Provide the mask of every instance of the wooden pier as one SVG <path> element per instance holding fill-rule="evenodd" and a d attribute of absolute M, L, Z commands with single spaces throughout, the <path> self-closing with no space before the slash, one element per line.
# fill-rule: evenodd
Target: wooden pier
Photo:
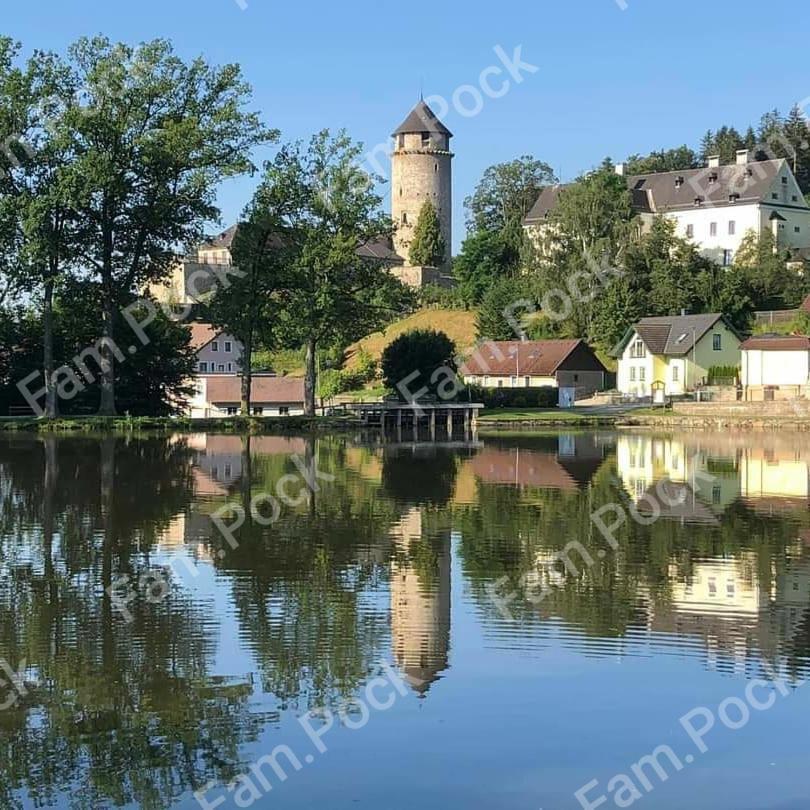
<path fill-rule="evenodd" d="M 440 403 L 378 402 L 374 403 L 356 403 L 346 406 L 347 410 L 354 413 L 368 427 L 378 427 L 386 434 L 394 434 L 401 443 L 404 432 L 409 432 L 416 437 L 423 435 L 431 441 L 436 441 L 439 436 L 450 439 L 457 435 L 467 437 L 474 433 L 477 427 L 478 413 L 484 406 L 478 403 Z"/>

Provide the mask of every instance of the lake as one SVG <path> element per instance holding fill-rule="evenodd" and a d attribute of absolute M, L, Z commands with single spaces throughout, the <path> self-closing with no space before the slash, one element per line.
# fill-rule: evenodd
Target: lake
<path fill-rule="evenodd" d="M 524 810 L 628 807 L 797 810 L 809 806 L 810 688 L 803 688 L 810 660 L 810 436 L 781 433 L 602 433 L 492 434 L 444 445 L 385 442 L 373 435 L 108 437 L 0 436 L 0 807 L 307 808 L 501 808 Z"/>

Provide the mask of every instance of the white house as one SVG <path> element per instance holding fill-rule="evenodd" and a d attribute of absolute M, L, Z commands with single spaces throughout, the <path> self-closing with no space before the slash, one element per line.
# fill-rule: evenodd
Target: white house
<path fill-rule="evenodd" d="M 643 397 L 652 396 L 654 385 L 659 385 L 665 395 L 681 395 L 706 382 L 711 367 L 739 366 L 741 340 L 737 332 L 721 313 L 710 314 L 652 317 L 644 318 L 628 330 L 612 353 L 618 360 L 617 389 L 622 393 Z"/>
<path fill-rule="evenodd" d="M 231 334 L 218 330 L 210 324 L 194 322 L 190 325 L 191 331 L 191 345 L 196 350 L 197 358 L 196 370 L 197 374 L 229 374 L 234 375 L 240 373 L 240 365 L 244 349 L 243 344 Z"/>
<path fill-rule="evenodd" d="M 300 378 L 282 377 L 271 375 L 254 375 L 252 379 L 251 402 L 251 414 L 255 416 L 287 416 L 302 415 L 304 411 L 304 380 Z M 238 375 L 217 375 L 215 376 L 199 376 L 194 379 L 195 393 L 189 402 L 187 408 L 188 415 L 193 418 L 214 418 L 238 415 L 240 407 L 242 378 Z"/>
<path fill-rule="evenodd" d="M 762 335 L 751 337 L 742 344 L 742 364 L 741 379 L 746 400 L 784 399 L 807 395 L 810 384 L 810 337 L 790 335 Z"/>
<path fill-rule="evenodd" d="M 730 265 L 748 232 L 772 231 L 779 249 L 790 249 L 797 257 L 810 255 L 810 210 L 788 162 L 784 159 L 761 161 L 752 160 L 748 150 L 741 150 L 734 165 L 720 166 L 720 157 L 710 157 L 706 168 L 626 176 L 634 208 L 646 230 L 658 215 L 675 221 L 677 236 L 693 241 L 704 255 L 723 265 Z M 542 233 L 561 195 L 565 193 L 565 185 L 545 189 L 523 222 L 529 235 Z M 617 172 L 624 175 L 624 165 L 618 165 Z"/>

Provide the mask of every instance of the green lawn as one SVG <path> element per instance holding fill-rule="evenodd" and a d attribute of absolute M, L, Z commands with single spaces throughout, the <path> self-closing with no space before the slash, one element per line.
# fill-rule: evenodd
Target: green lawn
<path fill-rule="evenodd" d="M 593 424 L 611 424 L 615 421 L 613 417 L 607 416 L 593 416 L 563 409 L 534 409 L 530 408 L 518 409 L 502 408 L 504 409 L 485 409 L 480 412 L 479 421 L 483 424 L 494 422 L 518 422 L 536 423 Z"/>

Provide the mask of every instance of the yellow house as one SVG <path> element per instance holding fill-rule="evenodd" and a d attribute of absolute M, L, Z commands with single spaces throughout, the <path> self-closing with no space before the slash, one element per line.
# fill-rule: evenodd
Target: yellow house
<path fill-rule="evenodd" d="M 652 317 L 644 318 L 628 331 L 612 353 L 618 360 L 617 388 L 621 393 L 643 397 L 652 395 L 654 383 L 668 395 L 683 394 L 706 382 L 709 370 L 715 366 L 738 367 L 741 361 L 741 337 L 723 315 L 711 314 Z"/>

